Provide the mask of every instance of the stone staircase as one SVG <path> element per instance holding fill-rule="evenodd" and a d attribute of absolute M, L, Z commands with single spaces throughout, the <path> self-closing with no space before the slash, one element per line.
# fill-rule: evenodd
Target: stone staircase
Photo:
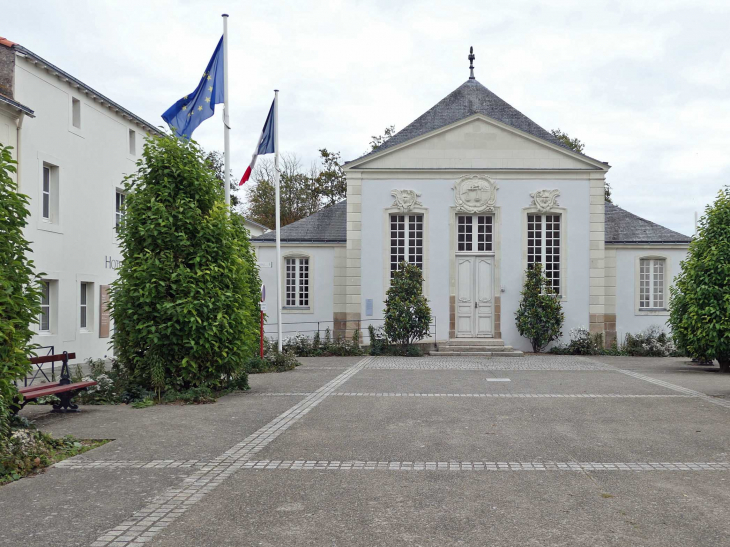
<path fill-rule="evenodd" d="M 430 351 L 430 356 L 475 356 L 490 357 L 494 356 L 507 357 L 521 357 L 524 355 L 522 351 L 516 350 L 510 346 L 505 346 L 503 340 L 490 338 L 458 338 L 443 342 L 439 342 L 436 350 Z"/>

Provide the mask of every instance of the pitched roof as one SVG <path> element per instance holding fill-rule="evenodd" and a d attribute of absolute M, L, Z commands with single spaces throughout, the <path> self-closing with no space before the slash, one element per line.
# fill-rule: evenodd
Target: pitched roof
<path fill-rule="evenodd" d="M 633 214 L 611 203 L 605 202 L 605 243 L 611 244 L 627 243 L 631 244 L 650 243 L 689 243 L 691 238 Z"/>
<path fill-rule="evenodd" d="M 691 238 L 642 218 L 610 203 L 605 202 L 605 243 L 610 244 L 643 244 L 654 243 L 675 244 L 679 243 L 688 244 Z M 281 242 L 346 243 L 347 208 L 345 200 L 282 228 Z M 255 242 L 275 242 L 275 230 L 251 239 Z"/>
<path fill-rule="evenodd" d="M 281 228 L 281 242 L 314 243 L 346 243 L 347 237 L 347 207 L 346 200 L 327 207 L 309 216 Z M 276 231 L 274 230 L 251 239 L 255 242 L 273 242 L 276 238 Z"/>
<path fill-rule="evenodd" d="M 34 111 L 28 107 L 0 93 L 0 102 L 1 102 L 10 106 L 16 110 L 24 113 L 32 118 L 35 117 Z"/>
<path fill-rule="evenodd" d="M 392 137 L 375 150 L 362 157 L 387 149 L 451 124 L 475 114 L 479 113 L 553 144 L 568 149 L 564 144 L 550 133 L 496 95 L 476 80 L 469 79 L 429 110 Z"/>
<path fill-rule="evenodd" d="M 11 48 L 19 54 L 26 57 L 30 62 L 37 65 L 41 68 L 56 76 L 60 79 L 68 82 L 71 86 L 79 88 L 93 100 L 95 100 L 126 118 L 145 128 L 152 134 L 160 134 L 160 129 L 148 122 L 97 91 L 73 76 L 24 47 L 5 38 L 0 37 L 0 44 Z"/>

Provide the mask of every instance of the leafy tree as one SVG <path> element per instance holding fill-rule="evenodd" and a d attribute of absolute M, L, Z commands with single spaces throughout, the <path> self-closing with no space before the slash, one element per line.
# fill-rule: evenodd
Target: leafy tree
<path fill-rule="evenodd" d="M 577 138 L 570 138 L 569 135 L 558 128 L 551 130 L 552 135 L 566 146 L 574 151 L 582 154 L 585 147 L 585 144 Z"/>
<path fill-rule="evenodd" d="M 669 323 L 677 346 L 693 357 L 718 360 L 722 372 L 730 372 L 730 186 L 720 191 L 715 202 L 707 207 L 699 223 L 696 237 L 690 244 L 687 257 L 681 264 L 681 271 L 671 288 Z"/>
<path fill-rule="evenodd" d="M 217 151 L 210 151 L 205 154 L 205 164 L 213 171 L 215 178 L 219 180 L 222 185 L 224 182 L 224 168 L 225 170 L 224 154 Z M 231 169 L 230 174 L 230 196 L 232 209 L 236 209 L 240 204 L 240 200 L 235 192 L 238 188 L 238 187 L 233 177 L 233 173 Z"/>
<path fill-rule="evenodd" d="M 17 185 L 10 174 L 16 172 L 15 162 L 11 155 L 11 147 L 0 145 L 0 441 L 7 436 L 10 408 L 18 393 L 13 381 L 25 377 L 31 368 L 28 356 L 37 345 L 30 343 L 33 333 L 29 325 L 36 322 L 40 312 L 40 280 L 33 268 L 33 262 L 26 257 L 31 251 L 29 243 L 22 234 L 30 213 L 28 208 L 29 198 L 17 192 Z"/>
<path fill-rule="evenodd" d="M 521 293 L 522 297 L 516 315 L 516 324 L 519 334 L 529 340 L 535 353 L 539 352 L 551 342 L 558 339 L 562 334 L 562 328 L 564 317 L 559 296 L 554 291 L 543 274 L 542 264 L 537 263 L 527 269 L 524 288 Z"/>
<path fill-rule="evenodd" d="M 248 234 L 239 215 L 229 214 L 220 184 L 206 164 L 203 152 L 195 142 L 166 136 L 147 139 L 137 172 L 124 179 L 127 194 L 125 219 L 120 231 L 120 244 L 123 260 L 111 290 L 111 313 L 115 324 L 114 347 L 119 361 L 128 371 L 132 381 L 146 388 L 161 391 L 167 389 L 182 390 L 204 385 L 213 388 L 221 385 L 223 377 L 239 376 L 246 360 L 258 348 L 258 315 L 256 308 L 260 292 L 260 278 Z"/>
<path fill-rule="evenodd" d="M 430 329 L 431 311 L 427 300 L 422 293 L 423 276 L 420 267 L 402 261 L 399 266 L 399 270 L 395 272 L 386 296 L 385 320 L 384 328 L 389 340 L 397 344 L 408 346 L 428 335 Z"/>
<path fill-rule="evenodd" d="M 282 154 L 280 166 L 281 225 L 284 226 L 308 216 L 331 204 L 338 202 L 346 197 L 346 180 L 340 160 L 340 153 L 330 153 L 327 149 L 320 149 L 321 166 L 313 165 L 307 173 L 296 156 L 291 154 Z M 274 227 L 276 222 L 275 211 L 275 171 L 273 161 L 267 158 L 258 164 L 252 178 L 252 183 L 246 188 L 247 202 L 244 212 L 248 218 L 266 226 Z"/>
<path fill-rule="evenodd" d="M 585 147 L 585 144 L 577 138 L 570 138 L 569 135 L 558 128 L 551 130 L 552 135 L 560 141 L 566 146 L 574 151 L 582 154 Z M 604 192 L 605 196 L 605 201 L 613 203 L 611 195 L 611 187 L 609 182 L 605 182 Z"/>
<path fill-rule="evenodd" d="M 385 128 L 382 135 L 375 135 L 371 136 L 370 147 L 372 148 L 367 152 L 371 152 L 377 150 L 383 144 L 392 137 L 396 133 L 394 124 Z"/>

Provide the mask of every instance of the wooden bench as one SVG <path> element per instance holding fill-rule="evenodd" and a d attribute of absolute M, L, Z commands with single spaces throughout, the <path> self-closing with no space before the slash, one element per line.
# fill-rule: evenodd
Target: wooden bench
<path fill-rule="evenodd" d="M 17 402 L 16 407 L 19 411 L 28 401 L 51 395 L 56 395 L 60 399 L 60 403 L 54 404 L 52 412 L 68 412 L 78 410 L 78 405 L 73 404 L 72 400 L 78 391 L 84 390 L 91 386 L 96 385 L 97 381 L 71 382 L 68 364 L 68 359 L 75 359 L 75 353 L 62 352 L 64 354 L 35 357 L 30 358 L 30 363 L 40 366 L 45 363 L 52 363 L 56 361 L 62 361 L 62 366 L 60 380 L 56 383 L 41 384 L 36 386 L 25 387 L 18 390 L 23 396 L 23 400 Z"/>

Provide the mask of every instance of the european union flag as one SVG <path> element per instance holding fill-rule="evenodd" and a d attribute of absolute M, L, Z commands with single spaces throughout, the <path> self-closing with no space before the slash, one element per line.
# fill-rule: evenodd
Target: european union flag
<path fill-rule="evenodd" d="M 193 131 L 205 120 L 214 115 L 214 104 L 224 103 L 224 68 L 223 37 L 221 37 L 213 55 L 196 89 L 172 105 L 162 116 L 177 136 L 181 138 L 191 138 Z"/>

